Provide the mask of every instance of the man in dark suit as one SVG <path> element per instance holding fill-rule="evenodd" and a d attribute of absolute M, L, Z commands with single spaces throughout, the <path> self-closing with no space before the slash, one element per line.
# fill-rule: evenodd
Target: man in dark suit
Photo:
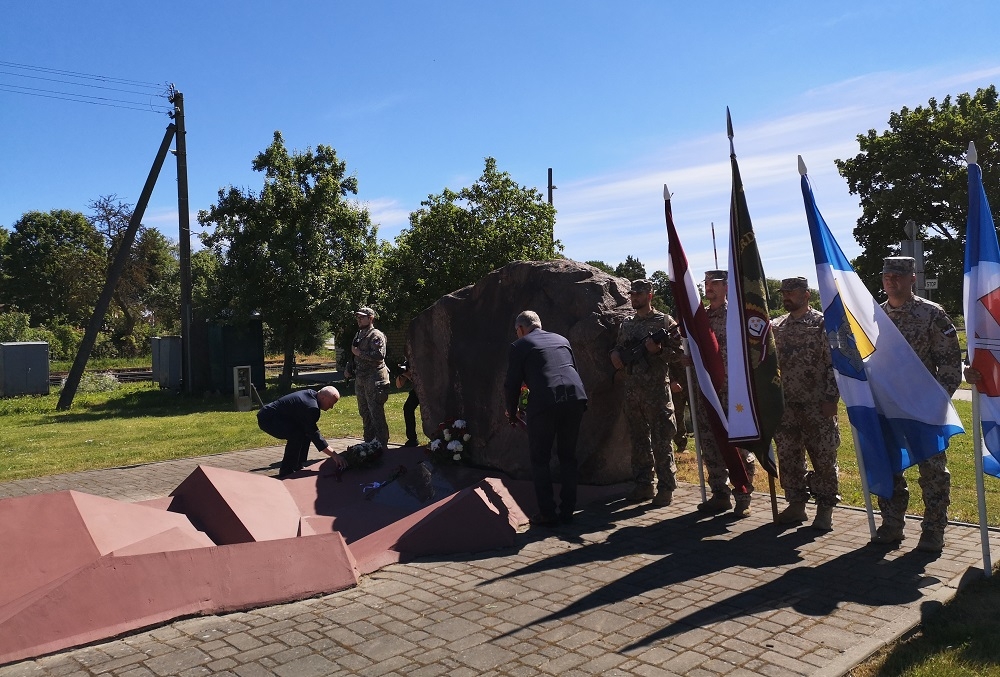
<path fill-rule="evenodd" d="M 581 420 L 586 407 L 587 397 L 569 342 L 559 334 L 544 331 L 537 313 L 525 310 L 516 318 L 515 329 L 518 340 L 511 344 L 504 388 L 506 415 L 512 426 L 518 424 L 517 409 L 522 383 L 528 387 L 527 423 L 530 458 L 539 513 L 530 519 L 532 524 L 552 527 L 559 521 L 570 523 L 575 508 L 577 489 L 577 469 L 576 448 Z M 560 468 L 560 504 L 558 515 L 553 494 L 550 461 L 554 441 Z"/>
<path fill-rule="evenodd" d="M 278 476 L 282 478 L 301 469 L 307 460 L 310 441 L 314 443 L 318 450 L 332 457 L 336 466 L 341 469 L 346 465 L 342 458 L 332 450 L 318 428 L 320 413 L 333 407 L 340 398 L 339 390 L 331 386 L 327 386 L 317 391 L 308 389 L 292 392 L 266 405 L 257 412 L 258 425 L 261 430 L 276 438 L 286 440 L 285 450 Z"/>

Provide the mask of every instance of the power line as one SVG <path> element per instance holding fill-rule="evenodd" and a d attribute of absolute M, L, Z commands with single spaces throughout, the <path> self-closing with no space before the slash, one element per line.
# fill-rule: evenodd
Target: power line
<path fill-rule="evenodd" d="M 16 89 L 7 89 L 10 87 L 18 87 L 0 83 L 0 91 L 7 91 L 7 92 L 82 103 L 146 112 L 151 112 L 160 114 L 169 113 L 172 109 L 165 107 L 158 108 L 151 105 L 146 107 L 140 107 L 136 105 L 139 102 L 133 102 L 121 100 L 107 99 L 100 101 L 90 101 L 72 97 L 82 97 L 83 95 L 45 90 L 27 91 L 20 91 Z M 122 103 L 134 105 L 118 105 Z M 57 94 L 62 94 L 65 96 L 57 96 Z M 34 89 L 32 88 L 20 88 L 23 89 Z M 100 98 L 98 97 L 87 97 L 90 98 Z"/>
<path fill-rule="evenodd" d="M 168 98 L 169 85 L 144 82 L 102 75 L 90 74 L 5 61 L 0 61 L 0 76 L 4 75 L 62 84 L 82 91 L 63 91 L 52 88 L 32 87 L 5 82 L 0 82 L 0 91 L 67 101 L 161 114 L 168 113 L 173 109 L 168 106 L 121 98 L 82 93 L 91 90 L 105 90 L 146 97 Z M 159 91 L 138 91 L 122 87 L 154 89 Z M 53 76 L 45 77 L 41 74 Z"/>
<path fill-rule="evenodd" d="M 16 77 L 26 78 L 76 86 L 80 86 L 119 92 L 128 93 L 146 96 L 158 96 L 166 98 L 166 93 L 156 94 L 152 94 L 149 92 L 130 90 L 91 84 L 84 84 L 67 80 L 30 75 L 0 70 L 0 75 L 8 75 Z M 166 85 L 162 85 L 161 88 L 166 90 Z"/>
<path fill-rule="evenodd" d="M 119 84 L 162 89 L 164 85 L 161 83 L 157 83 L 119 78 L 109 76 L 97 75 L 30 65 L 4 61 L 0 61 L 1 66 L 64 76 L 101 81 Z"/>

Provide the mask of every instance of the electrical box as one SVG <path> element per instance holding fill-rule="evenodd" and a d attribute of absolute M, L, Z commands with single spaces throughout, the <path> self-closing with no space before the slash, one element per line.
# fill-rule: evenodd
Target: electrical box
<path fill-rule="evenodd" d="M 18 395 L 49 395 L 49 344 L 45 342 L 0 342 L 0 397 L 10 397 Z"/>
<path fill-rule="evenodd" d="M 253 395 L 252 372 L 250 364 L 242 366 L 237 366 L 233 368 L 233 385 L 234 399 L 236 410 L 242 412 L 251 411 L 253 407 Z"/>
<path fill-rule="evenodd" d="M 182 379 L 182 362 L 181 358 L 182 344 L 182 336 L 160 336 L 151 338 L 152 360 L 152 380 L 164 389 L 180 390 Z"/>

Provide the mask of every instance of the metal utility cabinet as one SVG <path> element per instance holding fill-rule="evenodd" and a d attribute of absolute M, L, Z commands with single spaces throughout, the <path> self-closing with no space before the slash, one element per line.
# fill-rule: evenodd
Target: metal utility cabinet
<path fill-rule="evenodd" d="M 0 342 L 0 397 L 8 397 L 20 395 L 49 395 L 49 344 L 45 342 Z"/>

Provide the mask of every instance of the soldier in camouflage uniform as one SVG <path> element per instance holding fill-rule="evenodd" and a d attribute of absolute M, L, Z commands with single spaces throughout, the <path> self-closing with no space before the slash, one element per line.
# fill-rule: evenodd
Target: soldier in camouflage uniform
<path fill-rule="evenodd" d="M 954 323 L 941 306 L 914 295 L 913 288 L 916 279 L 914 258 L 909 257 L 888 257 L 884 259 L 883 286 L 888 298 L 882 307 L 921 360 L 949 395 L 953 395 L 961 382 L 961 352 Z M 947 508 L 950 503 L 950 474 L 946 465 L 946 454 L 943 452 L 919 464 L 919 482 L 925 506 L 921 535 L 916 549 L 931 552 L 941 552 L 944 544 L 944 532 L 947 521 Z M 874 543 L 896 544 L 903 539 L 904 516 L 908 505 L 909 494 L 905 477 L 901 474 L 894 476 L 893 496 L 889 500 L 879 497 L 878 501 L 883 524 L 878 528 Z"/>
<path fill-rule="evenodd" d="M 389 373 L 385 363 L 386 349 L 386 336 L 374 327 L 375 312 L 370 307 L 364 307 L 355 312 L 359 329 L 352 343 L 352 351 L 356 364 L 355 370 L 357 403 L 362 420 L 365 441 L 377 439 L 386 447 L 389 440 L 389 432 L 384 410 L 384 406 L 389 394 Z"/>
<path fill-rule="evenodd" d="M 744 460 L 750 484 L 746 493 L 737 493 L 735 509 L 731 498 L 734 493 L 729 485 L 729 472 L 720 448 L 713 434 L 707 410 L 708 405 L 704 398 L 691 399 L 696 406 L 696 418 L 703 462 L 705 466 L 712 495 L 709 499 L 696 507 L 699 511 L 714 514 L 722 513 L 733 507 L 736 517 L 747 517 L 751 514 L 750 506 L 755 470 L 755 460 L 752 453 L 743 449 L 738 449 Z M 723 365 L 727 365 L 727 304 L 728 270 L 712 270 L 705 273 L 705 295 L 710 304 L 706 311 L 710 326 L 717 338 Z M 724 410 L 728 405 L 728 388 L 725 382 L 717 393 Z"/>
<path fill-rule="evenodd" d="M 622 321 L 616 344 L 610 355 L 613 367 L 626 372 L 625 405 L 632 450 L 631 465 L 636 486 L 628 498 L 636 502 L 652 499 L 654 507 L 670 505 L 676 485 L 676 467 L 671 441 L 676 429 L 670 390 L 669 363 L 679 361 L 682 355 L 679 327 L 672 317 L 656 310 L 650 305 L 653 294 L 652 284 L 647 280 L 636 280 L 631 283 L 630 300 L 636 313 Z M 647 337 L 661 329 L 666 329 L 666 335 L 660 344 Z M 654 466 L 658 486 L 654 493 Z M 637 348 L 638 356 L 632 360 L 633 348 Z"/>
<path fill-rule="evenodd" d="M 780 367 L 785 401 L 784 413 L 774 437 L 779 465 L 779 479 L 789 506 L 778 515 L 778 523 L 791 524 L 806 521 L 806 505 L 811 491 L 816 496 L 817 512 L 812 526 L 823 531 L 832 531 L 832 512 L 839 500 L 837 452 L 840 442 L 837 414 L 839 395 L 824 325 L 824 314 L 809 306 L 810 293 L 805 277 L 783 279 L 780 290 L 786 314 L 772 321 Z M 813 467 L 811 481 L 807 484 L 806 451 Z"/>

